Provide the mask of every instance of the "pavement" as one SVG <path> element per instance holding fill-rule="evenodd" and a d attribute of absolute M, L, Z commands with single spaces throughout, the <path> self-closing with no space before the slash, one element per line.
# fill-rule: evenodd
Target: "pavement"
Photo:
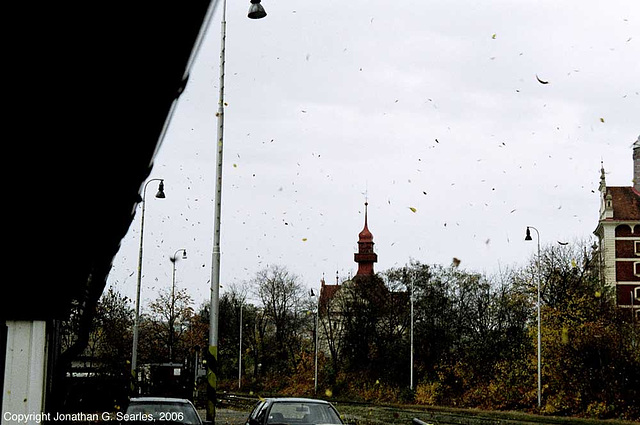
<path fill-rule="evenodd" d="M 235 410 L 230 409 L 216 408 L 216 416 L 215 425 L 245 425 L 249 412 L 245 411 Z M 206 418 L 206 411 L 199 411 L 202 419 Z"/>

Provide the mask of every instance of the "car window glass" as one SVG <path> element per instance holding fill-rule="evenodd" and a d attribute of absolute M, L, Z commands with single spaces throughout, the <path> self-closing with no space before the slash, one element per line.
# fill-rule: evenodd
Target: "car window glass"
<path fill-rule="evenodd" d="M 316 424 L 342 424 L 334 409 L 328 405 L 316 403 L 302 402 L 280 402 L 274 403 L 268 414 L 267 424 L 294 423 L 303 425 Z"/>
<path fill-rule="evenodd" d="M 198 425 L 201 423 L 195 409 L 190 405 L 186 403 L 172 402 L 139 402 L 139 403 L 131 403 L 127 409 L 127 414 L 132 414 L 141 413 L 151 415 L 155 421 L 162 420 L 174 420 L 177 422 L 192 425 Z"/>

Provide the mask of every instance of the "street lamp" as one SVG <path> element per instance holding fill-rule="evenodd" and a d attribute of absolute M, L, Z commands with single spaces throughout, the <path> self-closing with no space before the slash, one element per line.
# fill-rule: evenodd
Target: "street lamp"
<path fill-rule="evenodd" d="M 319 304 L 319 300 L 318 296 L 314 292 L 312 288 L 310 291 L 310 296 L 315 299 L 315 306 L 314 329 L 314 394 L 317 394 L 318 372 L 318 324 Z"/>
<path fill-rule="evenodd" d="M 241 299 L 240 303 L 239 310 L 239 348 L 238 371 L 238 389 L 241 389 L 242 367 L 242 343 L 243 331 L 242 327 L 243 321 L 243 303 Z"/>
<path fill-rule="evenodd" d="M 251 0 L 251 5 L 248 13 L 248 17 L 252 19 L 259 19 L 263 18 L 267 15 L 266 12 L 260 3 L 261 3 L 261 0 Z"/>
<path fill-rule="evenodd" d="M 412 278 L 411 283 L 410 308 L 410 389 L 413 390 L 413 384 L 414 362 L 414 283 Z"/>
<path fill-rule="evenodd" d="M 139 327 L 140 296 L 141 288 L 142 270 L 143 248 L 144 217 L 146 202 L 146 191 L 148 184 L 154 181 L 159 181 L 158 191 L 155 196 L 156 198 L 163 199 L 165 198 L 163 179 L 150 179 L 144 186 L 142 200 L 140 239 L 138 262 L 137 287 L 136 294 L 136 304 L 134 324 L 131 370 L 132 377 L 131 388 L 132 393 L 136 390 L 137 380 L 137 354 Z"/>
<path fill-rule="evenodd" d="M 212 256 L 211 287 L 209 345 L 207 355 L 207 380 L 208 384 L 207 399 L 207 419 L 215 424 L 215 406 L 217 395 L 217 373 L 219 301 L 220 275 L 220 227 L 223 153 L 224 100 L 225 52 L 226 30 L 226 0 L 224 0 L 221 25 L 221 41 L 219 87 L 219 99 L 217 117 L 217 134 L 216 177 L 214 230 Z M 248 16 L 252 19 L 259 19 L 265 17 L 266 13 L 260 4 L 260 0 L 251 0 L 251 5 Z"/>
<path fill-rule="evenodd" d="M 177 254 L 182 251 L 183 252 L 182 259 L 187 259 L 187 254 L 186 249 L 178 249 L 170 259 L 172 266 L 172 281 L 171 300 L 171 304 L 169 326 L 169 361 L 173 363 L 173 352 L 174 336 L 175 313 L 175 283 L 176 263 L 179 257 L 178 258 Z"/>
<path fill-rule="evenodd" d="M 535 230 L 537 235 L 537 248 L 538 252 L 537 257 L 537 267 L 538 271 L 537 288 L 537 342 L 537 363 L 538 385 L 537 397 L 538 399 L 538 407 L 541 407 L 541 310 L 540 293 L 541 277 L 540 254 L 540 238 L 538 230 L 535 227 L 529 226 L 526 229 L 525 241 L 531 241 L 532 239 L 530 232 L 530 229 Z"/>

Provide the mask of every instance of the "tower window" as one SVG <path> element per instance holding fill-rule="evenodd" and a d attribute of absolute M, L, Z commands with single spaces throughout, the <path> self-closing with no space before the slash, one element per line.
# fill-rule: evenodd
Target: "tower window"
<path fill-rule="evenodd" d="M 640 241 L 634 241 L 634 251 L 636 256 L 640 256 Z"/>
<path fill-rule="evenodd" d="M 640 262 L 634 262 L 634 272 L 635 276 L 640 276 Z"/>

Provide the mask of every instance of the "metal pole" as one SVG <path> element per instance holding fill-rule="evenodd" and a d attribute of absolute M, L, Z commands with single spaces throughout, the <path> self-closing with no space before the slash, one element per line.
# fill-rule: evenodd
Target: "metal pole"
<path fill-rule="evenodd" d="M 314 378 L 314 394 L 317 394 L 318 374 L 318 329 L 319 331 L 318 324 L 318 306 L 316 303 L 315 325 L 315 346 L 314 365 L 315 369 Z"/>
<path fill-rule="evenodd" d="M 172 279 L 171 302 L 170 310 L 169 331 L 169 362 L 172 364 L 173 360 L 172 352 L 173 346 L 174 324 L 175 320 L 174 316 L 175 312 L 175 258 L 172 262 Z"/>
<path fill-rule="evenodd" d="M 143 189 L 141 216 L 140 239 L 138 261 L 137 280 L 136 301 L 133 336 L 132 356 L 131 365 L 131 381 L 130 388 L 131 394 L 135 394 L 137 389 L 137 353 L 139 334 L 140 297 L 141 291 L 142 268 L 143 250 L 144 218 L 146 202 L 146 190 L 149 183 L 153 181 L 158 181 L 163 182 L 163 179 L 152 179 L 146 182 Z"/>
<path fill-rule="evenodd" d="M 530 229 L 536 230 L 537 238 L 537 267 L 538 271 L 537 286 L 537 358 L 537 383 L 538 387 L 537 391 L 538 403 L 538 407 L 541 408 L 541 301 L 540 297 L 541 285 L 541 269 L 540 238 L 539 232 L 535 227 L 527 226 L 527 228 L 525 240 L 533 240 L 530 236 Z"/>
<path fill-rule="evenodd" d="M 226 0 L 224 0 L 222 13 L 221 30 L 220 70 L 219 83 L 219 100 L 217 116 L 217 154 L 214 229 L 212 260 L 209 342 L 207 357 L 207 379 L 208 383 L 207 400 L 207 419 L 215 424 L 215 405 L 217 397 L 217 368 L 218 346 L 219 295 L 220 279 L 220 227 L 223 157 L 224 97 L 225 55 L 226 27 Z"/>
<path fill-rule="evenodd" d="M 411 306 L 411 310 L 410 339 L 410 389 L 413 390 L 414 354 L 414 284 L 412 278 L 411 285 L 411 293 L 410 298 Z"/>
<path fill-rule="evenodd" d="M 238 389 L 242 388 L 241 387 L 242 367 L 242 339 L 243 335 L 242 331 L 243 331 L 242 327 L 243 319 L 243 305 L 241 302 L 240 307 L 240 314 L 239 337 L 239 350 L 238 383 Z"/>
<path fill-rule="evenodd" d="M 538 266 L 538 274 L 537 297 L 537 312 L 538 330 L 537 341 L 538 339 L 537 348 L 537 358 L 538 388 L 538 407 L 541 408 L 541 300 L 540 296 L 541 286 L 541 274 L 540 251 L 540 239 L 539 232 L 535 228 L 537 235 L 537 244 L 538 254 L 537 258 Z"/>
<path fill-rule="evenodd" d="M 176 264 L 178 258 L 177 253 L 183 251 L 183 258 L 187 259 L 186 258 L 186 249 L 180 249 L 175 251 L 174 256 L 169 258 L 172 263 L 172 279 L 171 302 L 170 310 L 169 327 L 169 361 L 173 363 L 173 348 L 174 342 L 175 312 L 175 286 Z"/>

